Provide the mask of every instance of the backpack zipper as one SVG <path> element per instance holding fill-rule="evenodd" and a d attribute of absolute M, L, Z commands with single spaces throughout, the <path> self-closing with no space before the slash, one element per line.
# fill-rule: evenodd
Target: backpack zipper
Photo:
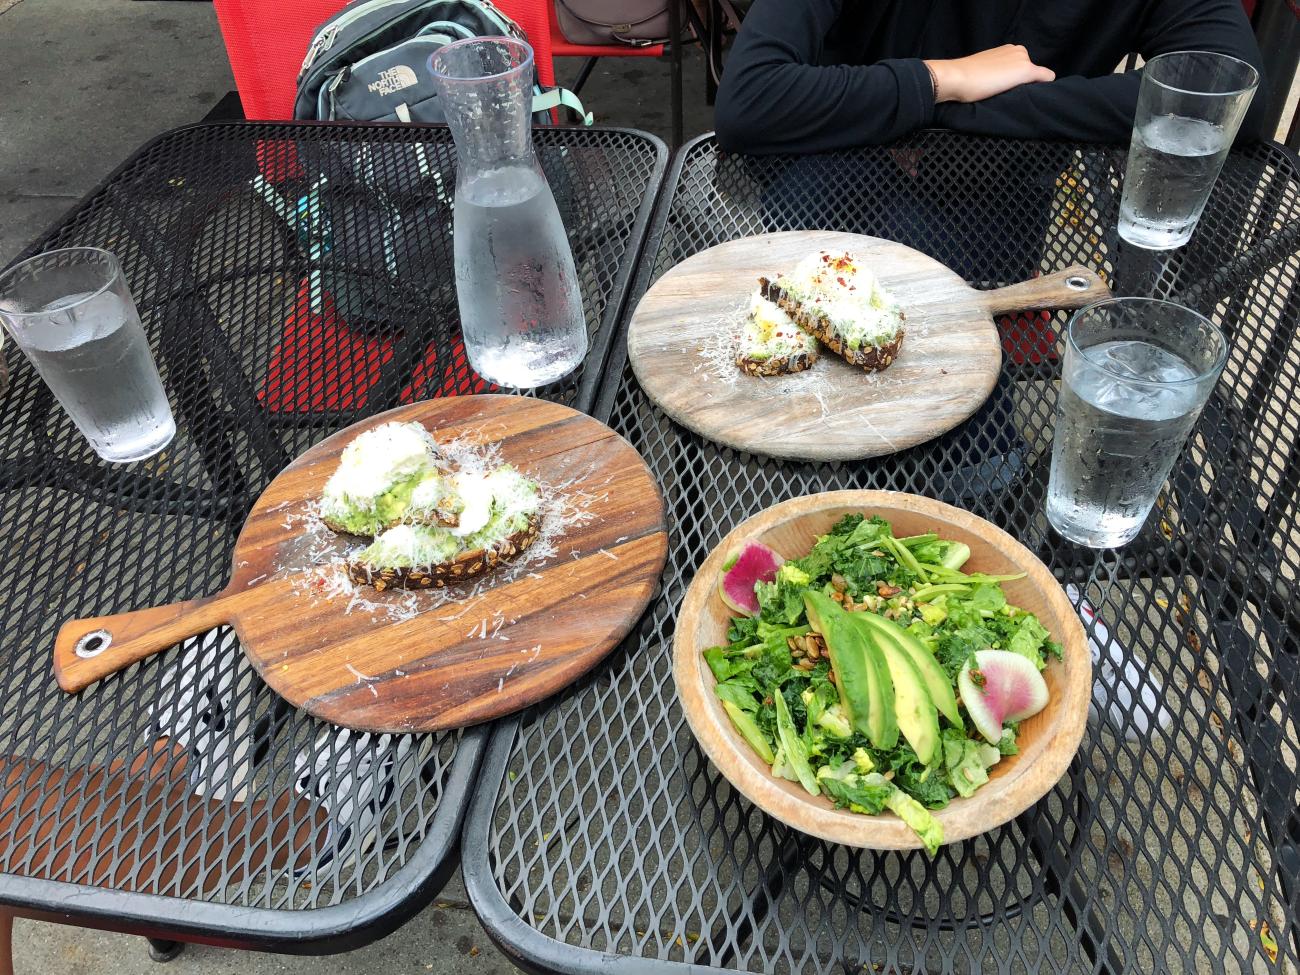
<path fill-rule="evenodd" d="M 319 32 L 310 46 L 300 69 L 300 75 L 308 70 L 317 57 L 331 48 L 339 32 L 354 21 L 392 3 L 402 3 L 406 0 L 370 0 L 370 2 L 359 5 L 353 9 L 340 14 L 335 21 Z"/>

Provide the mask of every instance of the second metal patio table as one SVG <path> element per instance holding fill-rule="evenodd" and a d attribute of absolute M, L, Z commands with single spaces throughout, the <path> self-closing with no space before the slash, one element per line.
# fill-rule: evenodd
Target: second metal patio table
<path fill-rule="evenodd" d="M 676 157 L 638 290 L 683 258 L 722 241 L 765 231 L 824 228 L 873 234 L 913 245 L 985 288 L 1082 262 L 1105 274 L 1117 290 L 1169 296 L 1214 317 L 1232 337 L 1228 369 L 1140 539 L 1124 550 L 1094 552 L 1061 542 L 1042 517 L 1063 312 L 1001 319 L 1004 371 L 989 404 L 959 428 L 928 444 L 867 462 L 820 465 L 775 462 L 720 447 L 678 427 L 647 401 L 618 348 L 596 410 L 644 454 L 669 502 L 672 545 L 662 591 L 636 636 L 581 684 L 495 727 L 465 826 L 463 865 L 471 898 L 490 935 L 518 964 L 535 971 L 663 973 L 712 968 L 746 972 L 1280 972 L 1300 963 L 1295 920 L 1300 913 L 1300 612 L 1294 592 L 1300 557 L 1297 379 L 1300 375 L 1300 181 L 1292 155 L 1270 145 L 1233 153 L 1192 243 L 1169 256 L 1128 252 L 1114 237 L 1123 150 L 921 133 L 901 144 L 802 159 L 729 157 L 707 136 Z M 738 521 L 785 498 L 836 488 L 885 488 L 937 496 L 994 521 L 1038 553 L 1084 607 L 1090 635 L 1103 647 L 1111 637 L 1142 663 L 1096 668 L 1103 695 L 1071 771 L 1042 802 L 1006 826 L 928 857 L 847 849 L 795 833 L 754 810 L 709 764 L 685 727 L 671 678 L 670 647 L 678 605 L 697 564 Z"/>
<path fill-rule="evenodd" d="M 141 149 L 29 251 L 94 244 L 120 256 L 180 426 L 165 452 L 133 466 L 99 462 L 26 360 L 11 351 L 12 386 L 0 402 L 0 861 L 0 904 L 18 914 L 170 938 L 298 952 L 343 951 L 390 932 L 428 903 L 456 865 L 456 843 L 487 729 L 419 736 L 357 735 L 312 719 L 279 700 L 256 675 L 227 627 L 171 649 L 72 696 L 58 690 L 51 667 L 52 636 L 62 621 L 211 594 L 227 580 L 231 550 L 248 508 L 273 476 L 304 449 L 358 419 L 413 400 L 481 390 L 459 344 L 451 255 L 452 141 L 442 127 L 240 123 L 199 125 L 165 134 Z M 538 151 L 570 233 L 593 341 L 589 357 L 573 379 L 540 393 L 590 409 L 667 161 L 666 147 L 651 136 L 625 130 L 547 128 L 534 132 Z"/>

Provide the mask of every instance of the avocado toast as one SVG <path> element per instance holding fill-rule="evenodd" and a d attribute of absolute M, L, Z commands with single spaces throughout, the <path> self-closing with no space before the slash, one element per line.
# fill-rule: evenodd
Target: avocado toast
<path fill-rule="evenodd" d="M 871 272 L 849 254 L 822 251 L 808 256 L 791 271 L 773 281 L 765 277 L 759 279 L 759 293 L 782 310 L 803 329 L 850 363 L 870 372 L 886 369 L 898 355 L 904 336 L 904 315 L 897 303 Z"/>
<path fill-rule="evenodd" d="M 361 433 L 342 450 L 339 466 L 326 484 L 321 498 L 321 518 L 328 527 L 337 532 L 370 537 L 405 521 L 456 526 L 463 505 L 439 456 L 436 442 L 419 423 L 386 423 Z"/>
<path fill-rule="evenodd" d="M 527 549 L 537 538 L 540 526 L 538 484 L 506 464 L 486 474 L 458 473 L 452 477 L 455 492 L 463 501 L 458 525 L 452 527 L 423 523 L 401 523 L 379 534 L 370 545 L 353 556 L 347 562 L 348 577 L 355 583 L 373 586 L 376 590 L 441 588 L 451 582 L 472 578 L 492 569 Z"/>
<path fill-rule="evenodd" d="M 752 297 L 748 317 L 741 335 L 735 357 L 736 365 L 748 375 L 759 377 L 791 374 L 810 368 L 819 356 L 817 341 L 807 332 L 800 328 L 789 315 L 757 291 Z"/>

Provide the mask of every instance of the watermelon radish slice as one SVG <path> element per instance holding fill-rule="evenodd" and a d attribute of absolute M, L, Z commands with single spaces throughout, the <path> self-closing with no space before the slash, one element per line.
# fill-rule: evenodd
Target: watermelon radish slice
<path fill-rule="evenodd" d="M 784 560 L 773 550 L 756 541 L 746 541 L 729 555 L 720 573 L 718 586 L 720 595 L 726 605 L 737 613 L 748 616 L 756 616 L 760 610 L 755 591 L 756 583 L 772 581 Z"/>
<path fill-rule="evenodd" d="M 972 661 L 966 662 L 958 677 L 958 691 L 974 726 L 990 744 L 997 744 L 1002 736 L 1004 722 L 1022 720 L 1040 712 L 1048 704 L 1049 696 L 1047 685 L 1034 663 L 1018 653 L 989 649 L 975 652 Z"/>

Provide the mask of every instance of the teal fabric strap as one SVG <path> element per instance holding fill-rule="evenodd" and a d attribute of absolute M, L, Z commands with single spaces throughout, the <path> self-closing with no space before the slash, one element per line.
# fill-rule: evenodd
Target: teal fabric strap
<path fill-rule="evenodd" d="M 572 110 L 581 120 L 583 125 L 589 126 L 593 124 L 593 117 L 591 113 L 586 112 L 578 96 L 571 91 L 561 88 L 555 88 L 534 95 L 532 102 L 532 109 L 534 113 L 546 111 L 562 106 Z"/>

